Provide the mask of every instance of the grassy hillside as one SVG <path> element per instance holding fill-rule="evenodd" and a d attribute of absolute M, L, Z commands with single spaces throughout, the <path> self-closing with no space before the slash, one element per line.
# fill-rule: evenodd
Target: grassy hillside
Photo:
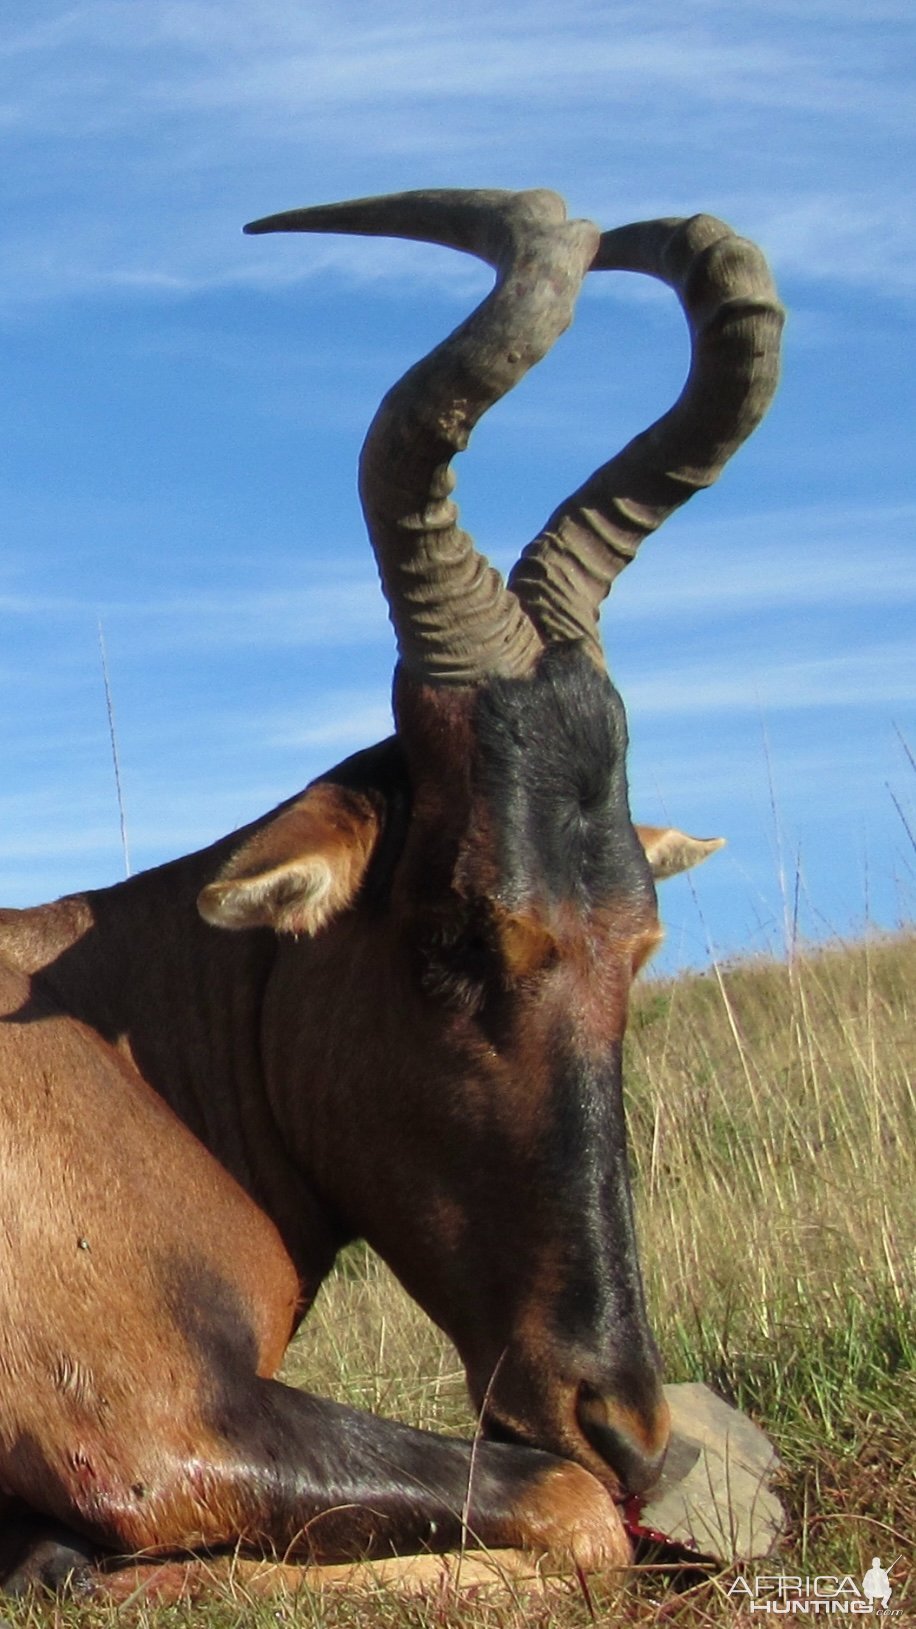
<path fill-rule="evenodd" d="M 704 1378 L 753 1414 L 777 1441 L 790 1523 L 782 1556 L 771 1570 L 862 1575 L 873 1554 L 903 1559 L 893 1572 L 896 1605 L 909 1593 L 916 1624 L 916 1578 L 907 1585 L 907 1566 L 916 1554 L 914 1279 L 916 1275 L 916 938 L 897 938 L 809 954 L 787 966 L 763 962 L 643 986 L 634 1001 L 629 1040 L 629 1108 L 642 1250 L 654 1320 L 671 1379 Z M 420 1424 L 464 1431 L 472 1429 L 456 1355 L 371 1255 L 358 1249 L 341 1262 L 289 1356 L 288 1377 L 318 1391 Z M 751 1619 L 726 1598 L 727 1576 L 677 1594 L 668 1579 L 649 1572 L 626 1590 L 602 1583 L 549 1604 L 368 1601 L 224 1604 L 213 1608 L 129 1609 L 144 1622 L 360 1624 L 488 1626 L 620 1624 L 734 1625 Z M 59 1623 L 114 1621 L 110 1609 L 71 1606 L 53 1611 Z M 10 1622 L 40 1621 L 34 1608 L 7 1608 Z"/>
<path fill-rule="evenodd" d="M 650 1295 L 672 1378 L 704 1378 L 765 1423 L 782 1455 L 790 1520 L 785 1570 L 859 1573 L 881 1549 L 912 1560 L 916 1519 L 914 1282 L 916 1266 L 916 939 L 863 943 L 798 959 L 793 965 L 755 964 L 642 990 L 631 1029 L 630 1110 Z"/>

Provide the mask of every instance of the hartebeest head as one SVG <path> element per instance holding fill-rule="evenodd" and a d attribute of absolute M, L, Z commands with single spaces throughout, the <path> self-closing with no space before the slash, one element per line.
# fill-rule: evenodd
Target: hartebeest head
<path fill-rule="evenodd" d="M 401 655 L 393 688 L 397 737 L 320 781 L 248 841 L 200 899 L 205 918 L 221 927 L 271 926 L 286 935 L 267 1002 L 268 1085 L 295 1156 L 342 1237 L 363 1233 L 458 1346 L 487 1431 L 577 1458 L 618 1490 L 642 1490 L 655 1478 L 666 1443 L 666 1413 L 637 1261 L 622 1103 L 621 1052 L 631 981 L 660 936 L 653 878 L 694 862 L 716 845 L 653 831 L 641 843 L 627 807 L 625 711 L 606 670 L 596 624 L 602 599 L 645 535 L 697 489 L 709 485 L 764 413 L 775 385 L 781 312 L 760 253 L 711 217 L 649 222 L 602 234 L 587 221 L 568 221 L 560 198 L 541 192 L 420 192 L 292 212 L 257 222 L 248 231 L 329 231 L 419 238 L 477 254 L 497 268 L 494 291 L 446 341 L 407 373 L 384 400 L 363 447 L 360 493 Z M 457 525 L 450 465 L 483 412 L 513 386 L 565 329 L 588 269 L 627 269 L 662 278 L 678 291 L 692 331 L 692 368 L 679 402 L 557 509 L 504 583 Z"/>

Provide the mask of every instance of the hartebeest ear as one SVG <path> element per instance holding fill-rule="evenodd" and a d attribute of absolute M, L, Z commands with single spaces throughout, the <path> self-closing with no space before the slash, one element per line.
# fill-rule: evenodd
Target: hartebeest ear
<path fill-rule="evenodd" d="M 318 782 L 307 790 L 296 802 L 271 819 L 230 858 L 217 880 L 205 887 L 198 898 L 198 909 L 207 923 L 236 930 L 268 925 L 278 932 L 313 935 L 355 901 L 379 832 L 380 813 L 368 796 L 328 782 Z"/>
<path fill-rule="evenodd" d="M 655 879 L 662 880 L 698 865 L 726 843 L 724 838 L 701 839 L 692 837 L 674 828 L 659 828 L 652 826 L 636 825 L 635 829 L 648 859 Z"/>

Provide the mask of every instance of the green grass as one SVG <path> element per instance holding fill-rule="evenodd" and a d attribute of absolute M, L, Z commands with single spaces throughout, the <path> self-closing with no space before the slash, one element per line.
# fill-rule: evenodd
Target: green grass
<path fill-rule="evenodd" d="M 916 1258 L 916 1102 L 916 938 L 899 937 L 797 956 L 789 966 L 764 961 L 643 986 L 634 999 L 628 1046 L 629 1110 L 641 1245 L 653 1318 L 671 1379 L 704 1379 L 754 1415 L 776 1442 L 789 1524 L 780 1557 L 768 1570 L 863 1574 L 873 1554 L 904 1559 L 893 1575 L 896 1604 L 909 1593 L 912 1614 L 893 1621 L 916 1623 L 916 1579 L 907 1584 L 906 1565 L 916 1553 L 916 1335 L 912 1314 Z M 421 1425 L 468 1433 L 473 1427 L 457 1356 L 369 1251 L 357 1247 L 340 1263 L 288 1357 L 287 1378 L 317 1391 Z M 391 1597 L 265 1603 L 224 1600 L 206 1608 L 131 1608 L 129 1618 L 150 1625 L 319 1624 L 475 1629 L 565 1628 L 601 1624 L 702 1626 L 753 1621 L 727 1598 L 728 1574 L 683 1592 L 666 1576 L 647 1572 L 626 1588 L 595 1581 L 588 1601 L 579 1591 L 552 1602 L 404 1602 Z M 111 1608 L 56 1605 L 5 1608 L 10 1624 L 113 1625 Z"/>

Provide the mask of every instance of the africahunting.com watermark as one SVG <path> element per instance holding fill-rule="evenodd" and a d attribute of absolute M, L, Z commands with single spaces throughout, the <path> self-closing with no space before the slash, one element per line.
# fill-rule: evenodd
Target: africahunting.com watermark
<path fill-rule="evenodd" d="M 882 1566 L 880 1557 L 874 1557 L 869 1569 L 861 1579 L 850 1574 L 809 1576 L 780 1574 L 738 1575 L 726 1592 L 735 1605 L 753 1613 L 784 1617 L 853 1616 L 876 1614 L 895 1616 L 902 1612 L 902 1606 L 890 1604 L 895 1589 L 890 1576 L 900 1557 L 887 1568 Z"/>

